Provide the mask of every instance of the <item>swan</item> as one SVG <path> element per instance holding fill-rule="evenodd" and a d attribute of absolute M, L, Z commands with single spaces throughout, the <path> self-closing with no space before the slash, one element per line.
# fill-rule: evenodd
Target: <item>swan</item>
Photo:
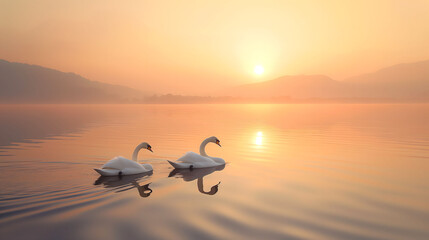
<path fill-rule="evenodd" d="M 183 156 L 179 158 L 176 162 L 168 161 L 173 167 L 177 169 L 184 168 L 200 168 L 213 167 L 223 165 L 225 164 L 225 160 L 221 158 L 212 157 L 207 155 L 205 151 L 205 147 L 208 143 L 212 142 L 217 144 L 217 145 L 221 146 L 220 143 L 219 139 L 214 136 L 213 136 L 206 139 L 201 143 L 200 148 L 200 154 L 198 154 L 194 152 L 188 152 Z"/>
<path fill-rule="evenodd" d="M 110 160 L 105 164 L 103 165 L 101 169 L 93 169 L 98 173 L 103 176 L 129 175 L 143 173 L 153 171 L 151 164 L 139 164 L 137 161 L 137 156 L 140 149 L 144 148 L 152 152 L 153 152 L 151 147 L 148 143 L 144 142 L 136 147 L 133 153 L 132 160 L 130 160 L 120 156 L 114 158 Z"/>

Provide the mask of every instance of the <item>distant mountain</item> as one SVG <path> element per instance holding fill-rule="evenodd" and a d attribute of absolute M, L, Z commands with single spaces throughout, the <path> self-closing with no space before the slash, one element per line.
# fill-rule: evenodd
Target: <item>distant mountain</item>
<path fill-rule="evenodd" d="M 255 98 L 262 97 L 289 97 L 293 99 L 328 98 L 332 99 L 345 98 L 364 99 L 362 98 L 381 99 L 429 101 L 429 60 L 426 61 L 397 65 L 382 69 L 373 73 L 366 74 L 347 79 L 343 81 L 337 81 L 322 75 L 310 75 L 284 76 L 276 79 L 263 82 L 243 85 L 224 90 L 220 95 L 236 97 L 251 97 Z"/>
<path fill-rule="evenodd" d="M 350 88 L 353 89 L 354 93 L 362 97 L 375 97 L 386 98 L 409 99 L 429 99 L 429 60 L 425 61 L 404 64 L 400 64 L 385 68 L 372 73 L 361 75 L 344 80 L 344 83 L 349 85 Z"/>
<path fill-rule="evenodd" d="M 180 96 L 167 95 L 161 96 L 152 96 L 124 86 L 107 84 L 90 80 L 73 73 L 66 73 L 40 66 L 10 62 L 0 59 L 0 103 L 179 103 L 196 103 L 235 102 L 239 103 L 248 102 L 293 102 L 324 101 L 331 101 L 344 100 L 353 102 L 384 101 L 420 101 L 429 102 L 429 61 L 401 64 L 382 69 L 373 73 L 366 74 L 350 78 L 343 81 L 337 81 L 323 75 L 309 75 L 285 76 L 269 81 L 243 85 L 230 88 L 218 93 L 216 98 L 204 97 Z"/>
<path fill-rule="evenodd" d="M 20 63 L 10 62 L 4 60 L 0 60 L 0 103 L 115 103 L 135 101 L 143 98 L 143 93 L 139 91 L 126 87 L 118 85 L 113 85 L 89 80 L 83 77 L 73 73 L 66 73 L 51 69 L 39 66 Z"/>
<path fill-rule="evenodd" d="M 262 97 L 272 97 L 287 96 L 295 98 L 321 98 L 344 97 L 348 95 L 344 93 L 344 87 L 342 83 L 323 75 L 300 75 L 296 76 L 284 76 L 273 80 L 257 83 L 243 85 L 231 88 L 224 92 L 223 94 L 228 96 L 251 97 L 257 98 Z"/>

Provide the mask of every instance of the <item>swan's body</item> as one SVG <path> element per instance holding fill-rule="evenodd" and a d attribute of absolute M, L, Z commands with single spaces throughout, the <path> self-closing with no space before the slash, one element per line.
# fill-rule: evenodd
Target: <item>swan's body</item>
<path fill-rule="evenodd" d="M 201 155 L 194 152 L 187 152 L 184 156 L 180 157 L 176 162 L 173 162 L 169 161 L 169 162 L 173 167 L 178 168 L 190 168 L 192 165 L 192 168 L 200 168 L 213 167 L 226 164 L 225 163 L 224 159 L 214 157 L 204 156 Z"/>
<path fill-rule="evenodd" d="M 153 170 L 151 164 L 139 164 L 138 162 L 124 158 L 124 157 L 119 156 L 110 160 L 105 164 L 103 165 L 101 169 L 95 169 L 93 170 L 97 171 L 100 175 L 105 176 L 128 175 L 137 174 L 148 172 Z"/>
<path fill-rule="evenodd" d="M 151 146 L 144 142 L 137 146 L 133 154 L 133 161 L 120 156 L 114 158 L 110 160 L 105 164 L 103 165 L 101 169 L 93 169 L 98 173 L 103 176 L 108 176 L 127 175 L 138 174 L 153 171 L 152 165 L 148 164 L 139 164 L 137 161 L 137 156 L 140 149 L 145 148 L 151 151 Z"/>
<path fill-rule="evenodd" d="M 225 163 L 225 162 L 222 158 L 212 157 L 207 155 L 205 151 L 205 146 L 210 142 L 216 143 L 220 146 L 219 140 L 215 137 L 209 137 L 202 142 L 200 146 L 200 154 L 198 154 L 194 152 L 188 152 L 183 156 L 179 158 L 176 162 L 168 161 L 173 167 L 177 169 L 188 168 L 199 168 L 214 167 L 222 165 L 226 164 Z"/>

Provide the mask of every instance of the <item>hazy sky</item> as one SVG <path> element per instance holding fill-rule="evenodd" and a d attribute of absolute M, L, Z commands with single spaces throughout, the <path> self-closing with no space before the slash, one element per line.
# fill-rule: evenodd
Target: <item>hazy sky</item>
<path fill-rule="evenodd" d="M 130 1 L 84 0 L 80 1 L 44 0 L 0 0 L 0 59 L 35 64 L 53 68 L 63 71 L 77 73 L 92 80 L 125 85 L 148 91 L 163 93 L 203 94 L 232 85 L 267 80 L 284 75 L 303 74 L 325 74 L 339 80 L 351 76 L 394 64 L 429 59 L 429 0 L 336 0 L 253 1 L 247 0 L 223 1 L 184 0 L 170 1 Z M 259 64 L 265 68 L 265 73 L 260 76 L 253 74 L 253 67 Z"/>

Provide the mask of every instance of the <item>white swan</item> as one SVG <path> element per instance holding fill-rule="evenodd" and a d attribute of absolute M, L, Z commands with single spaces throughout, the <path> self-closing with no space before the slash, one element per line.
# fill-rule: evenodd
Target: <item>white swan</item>
<path fill-rule="evenodd" d="M 120 156 L 114 158 L 110 160 L 105 164 L 103 165 L 101 169 L 93 169 L 98 173 L 103 176 L 129 175 L 143 173 L 153 171 L 151 164 L 139 164 L 137 161 L 137 156 L 140 149 L 144 148 L 152 152 L 151 146 L 147 142 L 143 142 L 136 147 L 133 153 L 132 160 L 130 160 Z"/>
<path fill-rule="evenodd" d="M 226 164 L 225 163 L 225 161 L 221 158 L 211 157 L 206 154 L 205 150 L 205 146 L 210 142 L 216 143 L 217 145 L 221 146 L 219 141 L 220 140 L 213 136 L 206 139 L 201 143 L 200 148 L 200 154 L 199 154 L 192 152 L 188 152 L 183 156 L 176 161 L 177 162 L 167 161 L 175 168 L 201 168 L 218 166 Z"/>

